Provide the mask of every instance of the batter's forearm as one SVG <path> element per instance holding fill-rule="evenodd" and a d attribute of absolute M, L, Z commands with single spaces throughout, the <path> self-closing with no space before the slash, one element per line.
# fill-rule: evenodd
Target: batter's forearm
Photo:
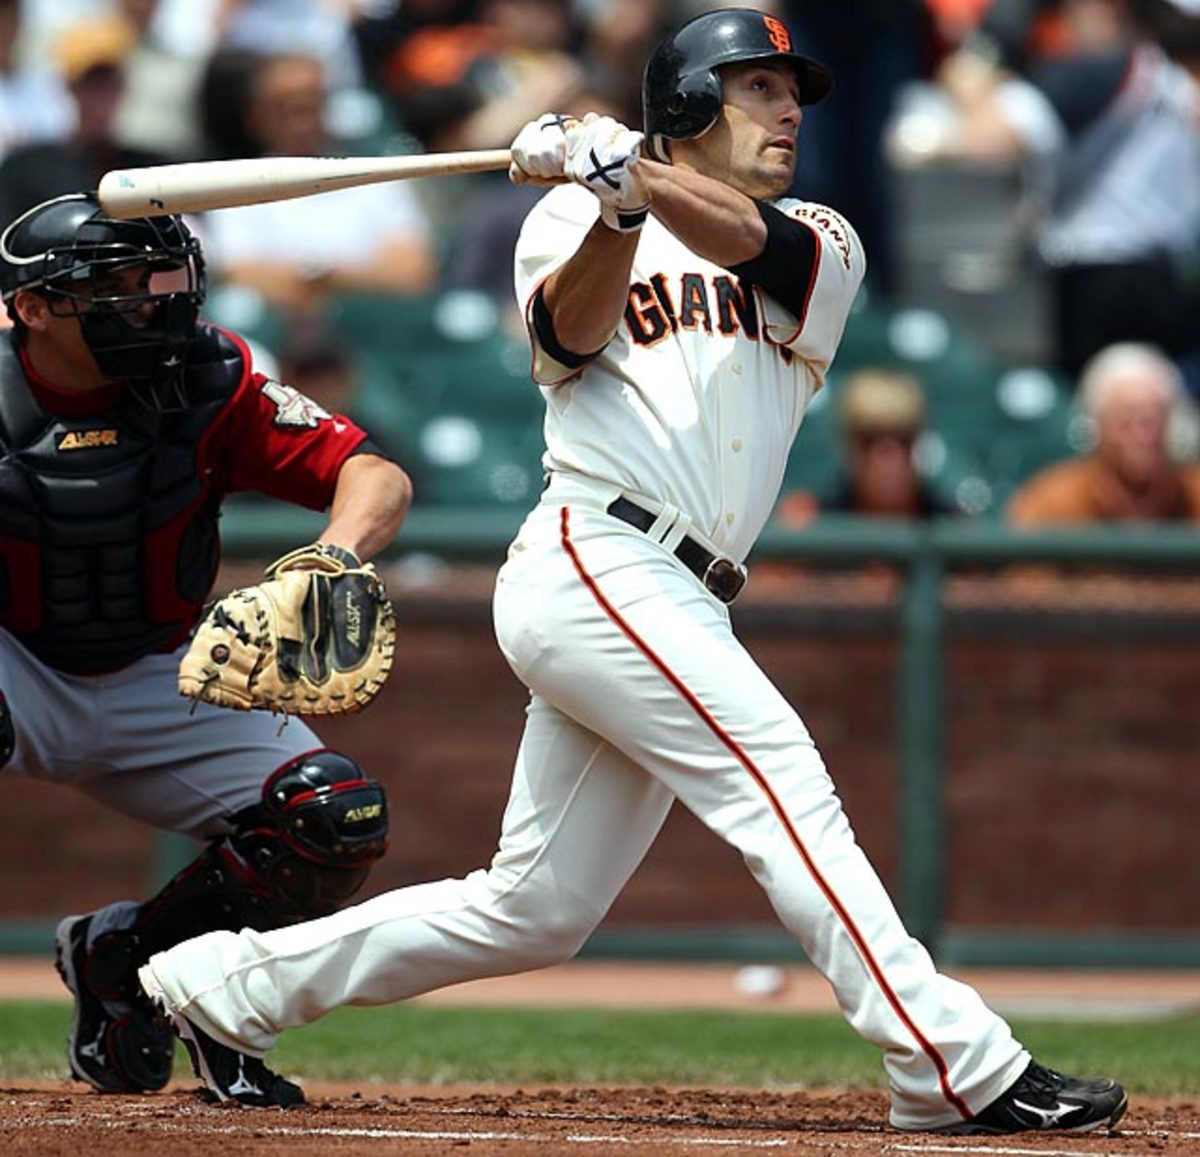
<path fill-rule="evenodd" d="M 754 259 L 761 254 L 766 241 L 766 228 L 753 199 L 723 183 L 689 170 L 643 158 L 638 163 L 637 170 L 651 198 L 651 213 L 692 251 L 724 268 Z"/>
<path fill-rule="evenodd" d="M 340 471 L 327 525 L 318 541 L 351 549 L 363 562 L 371 558 L 390 543 L 401 526 L 412 500 L 412 485 L 407 473 L 392 461 L 369 454 L 360 454 L 347 459 Z"/>
<path fill-rule="evenodd" d="M 557 341 L 565 349 L 580 356 L 593 354 L 604 347 L 616 331 L 628 298 L 630 274 L 639 233 L 617 233 L 599 221 L 591 229 L 574 255 L 547 280 L 544 290 L 544 299 L 552 320 Z"/>

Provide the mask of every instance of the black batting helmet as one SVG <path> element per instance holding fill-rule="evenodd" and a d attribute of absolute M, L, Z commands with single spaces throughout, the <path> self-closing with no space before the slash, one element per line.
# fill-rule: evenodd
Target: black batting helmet
<path fill-rule="evenodd" d="M 649 154 L 661 160 L 669 159 L 666 141 L 699 137 L 717 122 L 724 98 L 717 69 L 723 65 L 750 60 L 783 59 L 794 67 L 799 85 L 800 104 L 809 105 L 821 100 L 832 89 L 832 76 L 822 64 L 794 51 L 792 36 L 783 22 L 758 10 L 733 8 L 709 12 L 690 21 L 660 42 L 647 63 L 643 86 L 644 129 Z"/>

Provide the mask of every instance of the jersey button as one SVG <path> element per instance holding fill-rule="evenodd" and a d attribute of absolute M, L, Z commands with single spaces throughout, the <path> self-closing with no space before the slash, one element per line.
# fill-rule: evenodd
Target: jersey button
<path fill-rule="evenodd" d="M 735 375 L 740 375 L 742 372 L 742 367 L 740 363 L 733 363 L 730 368 L 731 368 L 731 372 Z"/>
<path fill-rule="evenodd" d="M 725 520 L 727 525 L 732 526 L 735 520 L 735 515 L 732 513 L 726 513 Z"/>
<path fill-rule="evenodd" d="M 732 450 L 735 452 L 740 452 L 743 447 L 743 442 L 741 438 L 735 437 L 731 443 Z"/>

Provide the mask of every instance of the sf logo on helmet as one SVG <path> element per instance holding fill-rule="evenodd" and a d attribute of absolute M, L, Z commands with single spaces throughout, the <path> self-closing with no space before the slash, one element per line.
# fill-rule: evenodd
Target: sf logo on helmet
<path fill-rule="evenodd" d="M 771 44 L 781 53 L 788 53 L 792 51 L 792 45 L 789 32 L 783 22 L 771 16 L 764 16 L 763 21 Z"/>

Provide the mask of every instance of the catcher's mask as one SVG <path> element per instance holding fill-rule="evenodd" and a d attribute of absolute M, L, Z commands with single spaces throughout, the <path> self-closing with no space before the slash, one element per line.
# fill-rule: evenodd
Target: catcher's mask
<path fill-rule="evenodd" d="M 13 221 L 0 236 L 0 293 L 7 304 L 23 289 L 40 293 L 57 316 L 78 316 L 84 340 L 106 379 L 140 384 L 179 383 L 188 342 L 192 338 L 205 292 L 204 262 L 199 242 L 178 215 L 121 221 L 106 217 L 94 193 L 66 195 L 37 205 Z"/>
<path fill-rule="evenodd" d="M 723 105 L 723 91 L 719 71 L 720 66 L 745 61 L 774 59 L 788 62 L 796 71 L 801 105 L 812 105 L 826 96 L 832 87 L 832 76 L 823 65 L 795 51 L 791 34 L 781 20 L 752 9 L 728 9 L 707 13 L 689 21 L 659 44 L 646 65 L 643 84 L 644 136 L 649 154 L 660 161 L 669 161 L 669 140 L 698 138 L 717 122 Z"/>

